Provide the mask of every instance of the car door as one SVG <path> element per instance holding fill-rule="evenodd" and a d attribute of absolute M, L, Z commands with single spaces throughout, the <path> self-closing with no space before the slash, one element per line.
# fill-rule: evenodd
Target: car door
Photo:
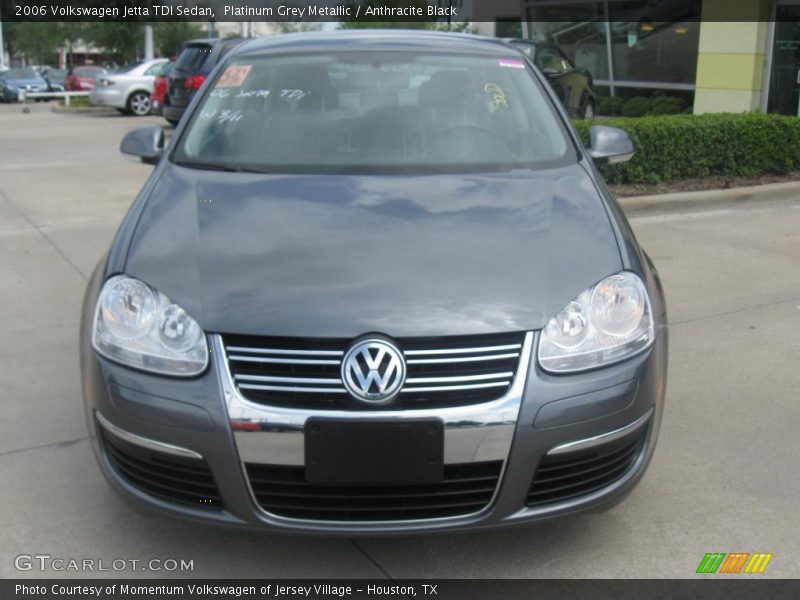
<path fill-rule="evenodd" d="M 556 46 L 550 45 L 537 46 L 534 61 L 537 66 L 547 78 L 557 95 L 572 117 L 578 115 L 581 108 L 582 96 L 583 91 L 586 87 L 586 76 L 581 70 L 577 69 L 567 57 Z"/>

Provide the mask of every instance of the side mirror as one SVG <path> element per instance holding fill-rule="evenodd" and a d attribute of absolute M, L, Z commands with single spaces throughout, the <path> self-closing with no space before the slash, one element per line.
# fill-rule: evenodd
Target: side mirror
<path fill-rule="evenodd" d="M 610 164 L 624 162 L 630 160 L 633 156 L 635 152 L 633 141 L 627 132 L 620 129 L 611 127 L 598 125 L 590 128 L 590 143 L 588 149 L 589 154 L 596 162 Z"/>
<path fill-rule="evenodd" d="M 546 67 L 541 70 L 541 71 L 544 76 L 548 78 L 552 78 L 561 75 L 561 72 L 557 69 L 550 67 Z"/>
<path fill-rule="evenodd" d="M 120 153 L 139 157 L 143 163 L 154 165 L 158 163 L 163 154 L 165 146 L 165 136 L 162 128 L 158 126 L 152 126 L 135 129 L 126 134 L 123 138 L 120 145 Z"/>

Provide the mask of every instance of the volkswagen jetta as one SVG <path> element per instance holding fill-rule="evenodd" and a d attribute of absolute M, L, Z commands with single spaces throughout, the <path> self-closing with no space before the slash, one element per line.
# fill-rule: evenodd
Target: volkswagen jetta
<path fill-rule="evenodd" d="M 666 309 L 657 273 L 598 174 L 595 163 L 630 159 L 634 147 L 624 131 L 594 126 L 588 148 L 581 144 L 548 82 L 528 59 L 502 41 L 454 34 L 365 32 L 286 35 L 243 43 L 208 76 L 166 149 L 161 128 L 136 129 L 122 140 L 121 150 L 156 166 L 89 282 L 82 313 L 81 363 L 87 422 L 101 470 L 113 487 L 136 505 L 178 517 L 261 529 L 355 534 L 461 529 L 519 523 L 609 507 L 624 497 L 641 477 L 654 451 L 663 406 L 667 359 Z"/>

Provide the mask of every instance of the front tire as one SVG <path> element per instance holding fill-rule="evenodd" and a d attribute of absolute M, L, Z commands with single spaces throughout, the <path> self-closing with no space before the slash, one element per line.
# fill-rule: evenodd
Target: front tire
<path fill-rule="evenodd" d="M 136 91 L 130 95 L 126 103 L 127 111 L 135 116 L 146 116 L 150 114 L 151 104 L 150 94 L 143 91 Z"/>
<path fill-rule="evenodd" d="M 595 117 L 595 111 L 594 102 L 590 99 L 588 99 L 585 104 L 582 111 L 581 117 L 585 120 L 593 120 Z"/>

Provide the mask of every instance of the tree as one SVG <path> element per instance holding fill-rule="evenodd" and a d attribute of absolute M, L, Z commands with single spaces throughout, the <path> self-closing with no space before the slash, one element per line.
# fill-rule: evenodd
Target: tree
<path fill-rule="evenodd" d="M 3 28 L 3 41 L 9 57 L 10 62 L 18 55 L 18 47 L 17 43 L 19 39 L 19 35 L 20 27 L 24 24 L 17 22 L 6 22 L 1 25 Z M 1 52 L 4 49 L 0 49 Z"/>
<path fill-rule="evenodd" d="M 201 37 L 205 37 L 202 27 L 196 23 L 184 21 L 177 21 L 175 22 L 159 22 L 154 25 L 154 44 L 162 56 L 171 57 L 176 56 L 179 54 L 184 43 L 189 40 Z"/>
<path fill-rule="evenodd" d="M 65 34 L 59 22 L 43 22 L 39 23 L 29 22 L 20 23 L 15 36 L 15 52 L 24 57 L 29 64 L 53 64 L 59 48 L 64 44 Z"/>
<path fill-rule="evenodd" d="M 284 21 L 276 22 L 273 25 L 275 29 L 278 33 L 292 33 L 308 31 L 319 31 L 322 27 L 322 23 L 314 22 Z"/>
<path fill-rule="evenodd" d="M 84 40 L 103 50 L 104 54 L 123 64 L 136 62 L 143 54 L 145 23 L 129 22 L 94 22 L 86 24 Z"/>
<path fill-rule="evenodd" d="M 61 25 L 63 32 L 64 44 L 66 48 L 66 61 L 68 68 L 73 65 L 72 55 L 73 51 L 73 47 L 83 40 L 85 32 L 84 23 L 80 22 L 73 22 L 72 21 L 62 23 Z"/>

